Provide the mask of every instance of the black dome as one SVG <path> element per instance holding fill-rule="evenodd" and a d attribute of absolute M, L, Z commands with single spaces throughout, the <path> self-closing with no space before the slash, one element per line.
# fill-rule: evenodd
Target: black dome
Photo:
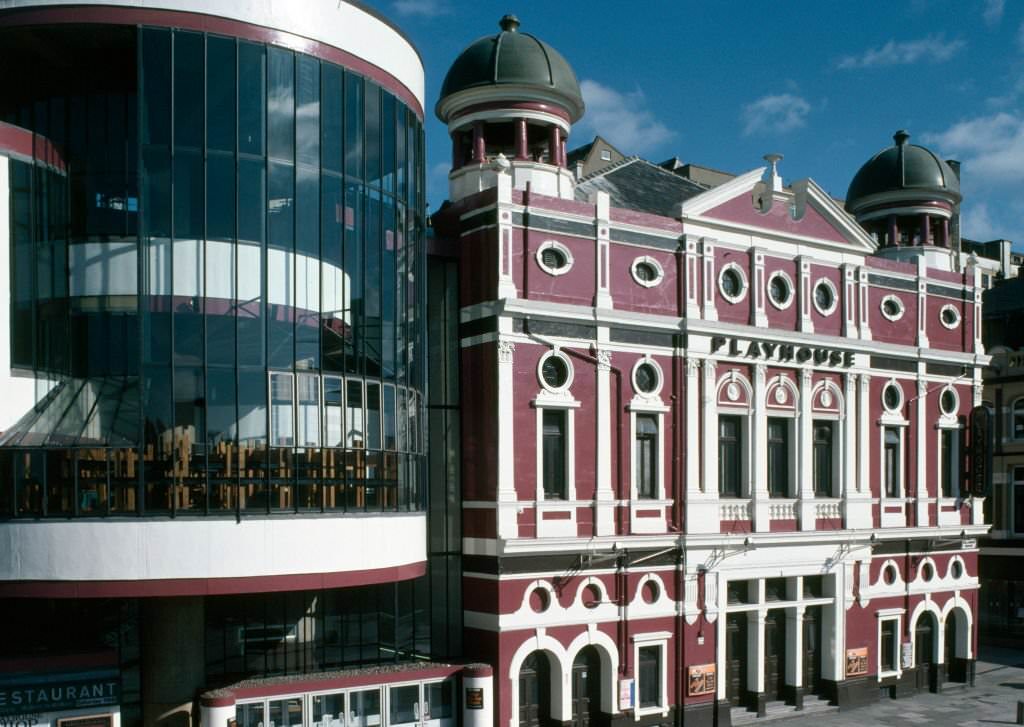
<path fill-rule="evenodd" d="M 550 46 L 531 34 L 518 32 L 519 21 L 515 16 L 505 15 L 500 22 L 502 31 L 495 36 L 485 36 L 471 43 L 454 61 L 443 81 L 438 108 L 444 99 L 460 91 L 478 87 L 509 85 L 537 87 L 561 97 L 574 122 L 583 115 L 584 105 L 576 75 L 564 57 Z"/>
<path fill-rule="evenodd" d="M 892 192 L 907 191 L 924 198 L 934 197 L 954 203 L 959 203 L 961 196 L 958 176 L 948 164 L 927 148 L 907 143 L 910 134 L 899 130 L 894 136 L 895 144 L 879 152 L 860 168 L 850 184 L 846 198 L 846 209 L 853 213 L 877 195 Z"/>

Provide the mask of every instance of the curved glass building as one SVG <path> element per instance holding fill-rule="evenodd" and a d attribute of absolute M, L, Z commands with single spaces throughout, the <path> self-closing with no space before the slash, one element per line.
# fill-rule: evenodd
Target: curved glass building
<path fill-rule="evenodd" d="M 392 661 L 425 653 L 424 606 L 417 599 L 427 559 L 424 475 L 424 299 L 423 68 L 417 52 L 398 29 L 358 3 L 317 0 L 283 3 L 113 0 L 59 4 L 37 0 L 0 1 L 0 199 L 0 242 L 6 237 L 10 279 L 10 356 L 13 373 L 34 380 L 36 403 L 0 435 L 0 582 L 7 619 L 21 620 L 32 634 L 7 651 L 58 654 L 133 642 L 136 656 L 117 647 L 126 721 L 174 704 L 161 669 L 185 669 L 180 694 L 229 679 Z M 44 623 L 82 623 L 74 639 L 62 627 L 45 635 Z M 185 657 L 164 648 L 177 641 L 195 645 Z"/>

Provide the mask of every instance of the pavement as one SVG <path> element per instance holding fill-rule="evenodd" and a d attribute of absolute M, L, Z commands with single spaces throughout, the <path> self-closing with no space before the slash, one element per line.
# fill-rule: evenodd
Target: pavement
<path fill-rule="evenodd" d="M 911 727 L 915 725 L 935 725 L 943 727 L 986 727 L 990 725 L 1016 725 L 1017 705 L 1018 699 L 1024 701 L 1024 651 L 982 646 L 976 666 L 975 684 L 973 688 L 955 684 L 944 685 L 944 691 L 938 694 L 922 693 L 906 698 L 884 700 L 871 705 L 848 711 L 788 718 L 781 724 L 785 727 Z"/>

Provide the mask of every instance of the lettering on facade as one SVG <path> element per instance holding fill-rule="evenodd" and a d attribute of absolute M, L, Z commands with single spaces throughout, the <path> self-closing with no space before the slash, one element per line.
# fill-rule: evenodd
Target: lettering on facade
<path fill-rule="evenodd" d="M 780 362 L 813 363 L 820 366 L 837 366 L 848 367 L 854 365 L 854 352 L 820 347 L 795 345 L 753 340 L 748 341 L 722 336 L 712 336 L 711 341 L 711 353 L 716 353 L 724 349 L 728 356 L 758 360 L 764 360 Z"/>
<path fill-rule="evenodd" d="M 85 678 L 78 676 L 60 675 L 44 682 L 28 683 L 0 684 L 0 715 L 16 715 L 30 711 L 53 711 L 93 706 L 118 704 L 120 685 L 116 676 Z"/>
<path fill-rule="evenodd" d="M 978 496 L 984 495 L 988 489 L 991 472 L 990 462 L 992 454 L 991 439 L 993 435 L 990 410 L 984 404 L 972 408 L 970 423 L 971 438 L 970 447 L 970 467 L 969 490 L 970 494 Z"/>
<path fill-rule="evenodd" d="M 26 714 L 15 714 L 0 716 L 0 727 L 34 727 L 40 723 L 42 717 L 37 713 L 30 713 Z"/>
<path fill-rule="evenodd" d="M 634 679 L 620 679 L 619 684 L 619 706 L 620 710 L 627 710 L 633 708 L 634 700 Z"/>
<path fill-rule="evenodd" d="M 699 665 L 692 665 L 688 667 L 687 678 L 687 690 L 688 696 L 699 696 L 714 693 L 717 687 L 716 678 L 716 665 L 712 663 Z"/>

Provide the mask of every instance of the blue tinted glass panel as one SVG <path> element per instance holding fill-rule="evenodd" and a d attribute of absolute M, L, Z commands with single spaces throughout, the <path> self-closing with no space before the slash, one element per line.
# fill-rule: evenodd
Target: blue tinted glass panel
<path fill-rule="evenodd" d="M 333 64 L 323 63 L 321 69 L 321 162 L 323 169 L 342 172 L 343 124 L 343 74 L 341 69 Z"/>
<path fill-rule="evenodd" d="M 297 60 L 296 78 L 297 82 L 296 97 L 296 121 L 297 155 L 299 164 L 320 165 L 320 62 L 310 56 L 298 55 Z"/>
<path fill-rule="evenodd" d="M 350 73 L 345 73 L 345 145 L 344 150 L 346 175 L 356 179 L 361 179 L 363 175 L 363 78 Z"/>
<path fill-rule="evenodd" d="M 365 130 L 364 134 L 365 144 L 365 166 L 367 183 L 376 186 L 380 186 L 381 170 L 381 98 L 380 87 L 367 80 L 365 86 Z"/>
<path fill-rule="evenodd" d="M 234 152 L 235 148 L 236 128 L 236 42 L 232 39 L 209 36 L 207 42 L 207 145 L 209 149 Z"/>
<path fill-rule="evenodd" d="M 265 99 L 266 57 L 264 46 L 240 41 L 238 49 L 238 120 L 239 124 L 238 141 L 239 153 L 262 155 L 264 148 L 266 104 Z"/>
<path fill-rule="evenodd" d="M 203 36 L 199 34 L 179 31 L 175 33 L 174 48 L 174 146 L 179 147 L 198 148 L 202 147 L 204 114 L 204 51 Z"/>
<path fill-rule="evenodd" d="M 141 109 L 142 119 L 142 144 L 169 145 L 171 140 L 171 35 L 169 31 L 162 30 L 144 29 L 142 33 L 142 83 L 143 89 Z M 84 131 L 83 125 L 72 124 Z"/>
<path fill-rule="evenodd" d="M 268 126 L 268 156 L 284 160 L 294 160 L 295 127 L 295 57 L 292 52 L 275 48 L 268 48 L 268 102 L 267 106 Z"/>

